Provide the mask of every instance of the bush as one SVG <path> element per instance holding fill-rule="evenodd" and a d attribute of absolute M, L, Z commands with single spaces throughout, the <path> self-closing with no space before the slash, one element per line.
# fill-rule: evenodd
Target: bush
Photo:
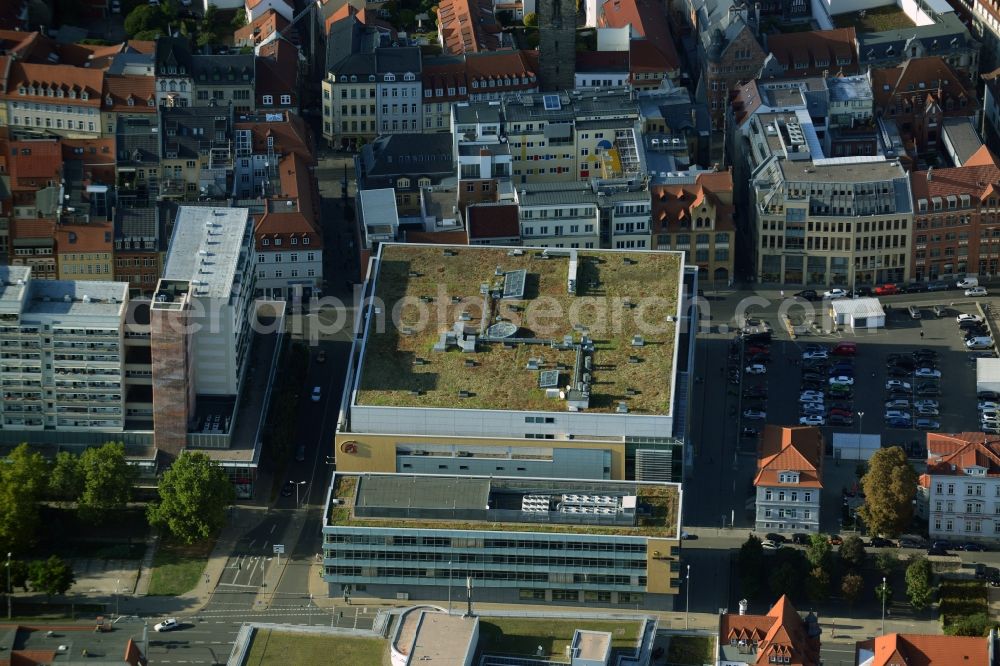
<path fill-rule="evenodd" d="M 537 13 L 531 12 L 524 15 L 523 20 L 524 26 L 529 27 L 538 27 L 538 22 Z"/>
<path fill-rule="evenodd" d="M 953 624 L 945 626 L 944 631 L 945 635 L 977 637 L 987 636 L 994 624 L 986 613 L 977 613 L 977 614 L 963 617 Z"/>

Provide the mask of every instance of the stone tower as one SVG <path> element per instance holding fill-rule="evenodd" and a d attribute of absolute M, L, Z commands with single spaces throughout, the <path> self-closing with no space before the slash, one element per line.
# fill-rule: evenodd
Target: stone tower
<path fill-rule="evenodd" d="M 539 73 L 540 89 L 544 91 L 561 91 L 574 89 L 575 63 L 576 46 L 575 42 L 577 17 L 576 0 L 538 0 L 536 8 L 539 30 Z"/>

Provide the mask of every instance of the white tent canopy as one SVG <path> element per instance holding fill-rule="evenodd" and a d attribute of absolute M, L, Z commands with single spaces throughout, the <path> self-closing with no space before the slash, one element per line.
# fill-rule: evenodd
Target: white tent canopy
<path fill-rule="evenodd" d="M 839 325 L 846 325 L 853 329 L 862 328 L 881 328 L 885 326 L 885 312 L 878 298 L 860 298 L 848 299 L 844 298 L 831 301 L 830 305 L 835 323 Z"/>

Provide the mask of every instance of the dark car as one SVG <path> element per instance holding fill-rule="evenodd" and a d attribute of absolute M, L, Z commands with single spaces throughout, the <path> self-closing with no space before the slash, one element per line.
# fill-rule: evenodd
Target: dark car
<path fill-rule="evenodd" d="M 828 402 L 828 406 L 832 412 L 836 410 L 840 410 L 848 414 L 853 414 L 853 407 L 849 402 L 841 401 Z"/>
<path fill-rule="evenodd" d="M 828 543 L 831 545 L 843 545 L 843 540 L 841 536 L 836 534 L 831 534 L 828 538 Z"/>
<path fill-rule="evenodd" d="M 818 300 L 819 296 L 815 290 L 807 289 L 798 292 L 794 294 L 795 297 L 799 297 L 810 301 L 814 300 Z"/>
<path fill-rule="evenodd" d="M 977 398 L 981 400 L 988 400 L 993 401 L 1000 400 L 1000 393 L 995 392 L 991 391 L 978 391 L 977 394 Z"/>
<path fill-rule="evenodd" d="M 776 533 L 767 533 L 765 536 L 765 540 L 769 540 L 778 543 L 784 543 L 788 540 L 786 537 L 780 534 Z"/>
<path fill-rule="evenodd" d="M 960 549 L 969 552 L 987 552 L 988 548 L 984 545 L 977 543 L 965 543 Z"/>
<path fill-rule="evenodd" d="M 928 287 L 927 283 L 916 282 L 918 283 L 910 283 L 905 286 L 905 293 L 915 293 L 926 292 L 928 291 Z"/>
<path fill-rule="evenodd" d="M 921 384 L 916 389 L 916 394 L 920 396 L 931 397 L 940 396 L 941 392 L 940 388 L 934 384 Z"/>
<path fill-rule="evenodd" d="M 834 414 L 827 417 L 827 424 L 833 426 L 853 426 L 854 422 L 852 417 L 839 414 Z"/>
<path fill-rule="evenodd" d="M 282 497 L 290 497 L 294 492 L 294 485 L 290 481 L 286 481 L 282 488 L 280 493 Z"/>
<path fill-rule="evenodd" d="M 941 291 L 948 290 L 950 286 L 948 282 L 942 281 L 936 281 L 928 284 L 928 291 Z"/>
<path fill-rule="evenodd" d="M 853 295 L 859 297 L 869 297 L 873 295 L 873 291 L 871 287 L 862 286 L 860 287 L 856 287 L 853 292 Z"/>
<path fill-rule="evenodd" d="M 803 533 L 796 533 L 792 535 L 792 543 L 800 545 L 809 545 L 811 541 L 810 535 Z"/>
<path fill-rule="evenodd" d="M 760 432 L 758 429 L 750 427 L 744 427 L 741 432 L 743 437 L 755 437 L 759 436 Z"/>
<path fill-rule="evenodd" d="M 915 359 L 908 357 L 900 357 L 887 361 L 886 366 L 892 368 L 899 368 L 911 370 L 915 367 L 916 363 Z"/>
<path fill-rule="evenodd" d="M 826 379 L 823 375 L 813 372 L 804 372 L 802 378 L 803 381 L 813 381 L 822 382 Z"/>
<path fill-rule="evenodd" d="M 893 366 L 887 369 L 887 374 L 892 377 L 897 378 L 903 378 L 908 377 L 912 375 L 912 370 L 897 366 Z"/>
<path fill-rule="evenodd" d="M 939 547 L 935 545 L 927 550 L 927 555 L 932 556 L 946 556 L 950 554 L 947 549 Z"/>
<path fill-rule="evenodd" d="M 896 544 L 891 540 L 880 537 L 872 537 L 870 541 L 870 547 L 881 548 L 892 547 L 896 547 Z"/>
<path fill-rule="evenodd" d="M 916 358 L 919 357 L 938 358 L 938 352 L 932 349 L 928 348 L 922 348 L 913 351 L 911 355 Z"/>
<path fill-rule="evenodd" d="M 748 364 L 768 364 L 772 361 L 769 354 L 753 354 L 747 361 Z"/>
<path fill-rule="evenodd" d="M 961 329 L 965 329 L 983 327 L 983 322 L 978 320 L 970 319 L 959 321 L 958 326 Z"/>

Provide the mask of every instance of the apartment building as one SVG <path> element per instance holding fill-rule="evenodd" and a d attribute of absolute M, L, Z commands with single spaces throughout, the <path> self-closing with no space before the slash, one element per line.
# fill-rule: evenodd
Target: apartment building
<path fill-rule="evenodd" d="M 960 16 L 951 11 L 934 15 L 934 21 L 926 25 L 893 29 L 877 32 L 868 32 L 857 35 L 857 50 L 859 65 L 862 71 L 872 68 L 898 67 L 909 59 L 939 56 L 953 69 L 962 73 L 971 81 L 976 81 L 981 70 L 980 61 L 981 44 L 972 35 Z"/>
<path fill-rule="evenodd" d="M 819 533 L 822 484 L 822 469 L 825 444 L 821 429 L 813 427 L 787 427 L 766 425 L 760 438 L 755 479 L 756 507 L 755 529 L 759 532 L 773 531 Z"/>
<path fill-rule="evenodd" d="M 247 114 L 257 106 L 254 99 L 255 89 L 255 56 L 251 54 L 193 55 L 190 60 L 191 74 L 194 91 L 191 106 L 213 106 L 223 108 L 231 107 L 236 114 Z"/>
<path fill-rule="evenodd" d="M 8 127 L 36 135 L 77 137 L 78 138 L 97 137 L 101 135 L 101 107 L 104 73 L 98 70 L 59 64 L 36 64 L 12 59 L 0 97 L 5 108 Z"/>
<path fill-rule="evenodd" d="M 998 206 L 995 185 L 1000 182 L 1000 169 L 988 149 L 984 145 L 968 161 L 958 167 L 911 172 L 911 185 L 914 201 L 914 222 L 912 252 L 913 277 L 917 280 L 936 280 L 969 273 L 992 275 L 1000 274 L 1000 222 L 997 218 Z"/>
<path fill-rule="evenodd" d="M 105 74 L 101 113 L 102 136 L 112 138 L 116 136 L 118 124 L 126 120 L 151 119 L 155 121 L 157 109 L 155 90 L 155 79 L 151 76 L 127 75 L 117 75 Z"/>
<path fill-rule="evenodd" d="M 764 615 L 749 613 L 749 606 L 746 600 L 740 601 L 739 612 L 720 614 L 716 661 L 719 665 L 730 666 L 776 664 L 792 664 L 804 666 L 820 666 L 820 637 L 822 632 L 817 617 L 811 612 L 803 618 L 784 594 Z"/>
<path fill-rule="evenodd" d="M 157 39 L 154 55 L 154 71 L 157 106 L 181 107 L 192 106 L 194 102 L 194 89 L 192 55 L 187 37 L 161 37 Z"/>
<path fill-rule="evenodd" d="M 61 204 L 60 187 L 63 171 L 62 150 L 58 139 L 9 140 L 8 164 L 12 209 L 9 232 L 9 260 L 12 265 L 31 266 L 34 279 L 53 279 L 57 277 L 55 252 L 54 229 Z"/>
<path fill-rule="evenodd" d="M 671 610 L 680 586 L 680 485 L 668 483 L 518 478 L 496 475 L 346 474 L 338 471 L 331 482 L 323 528 L 323 576 L 331 596 L 349 596 L 356 590 L 375 597 L 440 600 L 447 596 L 449 587 L 469 580 L 479 603 L 543 603 Z"/>
<path fill-rule="evenodd" d="M 691 313 L 681 303 L 681 294 L 697 288 L 695 272 L 684 267 L 681 253 L 584 249 L 510 249 L 484 245 L 454 246 L 381 243 L 364 289 L 386 313 L 400 302 L 433 303 L 432 320 L 421 324 L 419 308 L 403 308 L 399 328 L 381 330 L 374 324 L 379 314 L 369 307 L 351 355 L 336 441 L 338 471 L 435 471 L 438 465 L 469 473 L 517 475 L 679 481 L 683 464 L 693 347 L 688 336 L 680 337 L 680 321 Z M 662 330 L 639 332 L 635 319 L 624 315 L 620 329 L 611 330 L 609 322 L 578 314 L 577 296 L 593 295 L 608 298 L 628 312 L 651 297 L 646 319 L 665 322 Z M 524 346 L 526 312 L 537 306 L 533 293 L 556 297 L 560 313 L 545 330 L 531 323 L 531 337 L 558 341 L 556 347 Z M 489 301 L 491 315 L 484 320 L 471 303 L 482 303 L 479 285 L 508 284 L 509 297 Z M 591 339 L 614 337 L 616 344 L 594 348 Z M 484 337 L 475 331 L 500 323 L 506 323 Z M 532 287 L 522 293 L 518 280 L 523 276 Z M 462 356 L 446 353 L 458 345 L 467 350 Z M 599 218 L 595 209 L 593 217 L 595 243 Z M 503 330 L 511 332 L 501 340 L 490 337 Z M 547 388 L 569 387 L 562 395 Z M 665 380 L 642 379 L 647 372 Z M 438 380 L 426 381 L 431 371 Z"/>
<path fill-rule="evenodd" d="M 698 265 L 699 281 L 727 284 L 734 276 L 736 237 L 733 196 L 733 178 L 731 172 L 697 171 L 671 174 L 662 184 L 651 185 L 652 249 L 683 251 L 688 265 Z"/>
<path fill-rule="evenodd" d="M 650 193 L 646 187 L 626 181 L 606 181 L 596 180 L 590 183 L 541 183 L 521 186 L 515 195 L 519 210 L 521 239 L 527 245 L 545 247 L 637 249 L 651 248 L 650 227 Z"/>
<path fill-rule="evenodd" d="M 402 132 L 420 132 L 423 126 L 422 119 L 421 51 L 418 47 L 378 48 L 375 53 L 376 101 L 376 118 L 379 135 Z"/>
<path fill-rule="evenodd" d="M 255 60 L 254 93 L 254 108 L 260 111 L 278 113 L 283 111 L 300 112 L 301 99 L 299 92 L 301 85 L 300 79 L 306 68 L 305 63 L 301 61 L 299 48 L 285 39 L 276 39 L 258 48 Z"/>
<path fill-rule="evenodd" d="M 222 198 L 232 191 L 233 181 L 234 156 L 233 111 L 231 106 L 205 107 L 167 107 L 160 108 L 160 177 L 157 189 L 161 197 L 176 200 L 193 200 L 201 197 Z"/>
<path fill-rule="evenodd" d="M 629 79 L 628 83 L 636 90 L 656 89 L 665 80 L 677 81 L 681 73 L 681 62 L 666 17 L 663 6 L 651 0 L 606 0 L 598 4 L 597 25 L 602 36 L 613 30 L 619 30 L 625 33 L 619 41 L 627 44 Z"/>
<path fill-rule="evenodd" d="M 167 216 L 159 206 L 149 207 L 120 207 L 115 210 L 114 231 L 114 280 L 128 283 L 130 295 L 147 297 L 151 295 L 162 272 L 163 259 L 168 238 L 165 231 L 165 220 Z"/>
<path fill-rule="evenodd" d="M 361 153 L 355 160 L 358 190 L 393 188 L 400 216 L 417 215 L 420 209 L 420 191 L 427 188 L 454 187 L 456 170 L 451 136 L 447 134 L 409 134 L 399 133 L 381 137 L 363 147 Z"/>
<path fill-rule="evenodd" d="M 900 162 L 882 156 L 825 158 L 809 113 L 799 110 L 794 115 L 781 113 L 757 114 L 750 121 L 747 155 L 751 162 L 750 196 L 753 208 L 758 281 L 790 284 L 845 285 L 903 282 L 911 278 L 910 251 L 913 217 L 910 181 Z"/>
<path fill-rule="evenodd" d="M 128 294 L 127 284 L 106 281 L 84 282 L 33 279 L 30 266 L 0 266 L 0 311 L 4 320 L 0 328 L 0 380 L 5 397 L 0 403 L 0 431 L 5 442 L 24 440 L 31 431 L 120 433 L 124 426 L 123 376 L 124 370 L 123 336 Z"/>
<path fill-rule="evenodd" d="M 928 517 L 928 534 L 931 539 L 996 543 L 1000 538 L 1000 442 L 994 436 L 975 432 L 952 433 L 931 433 L 927 435 L 927 471 L 919 479 L 918 496 L 919 512 Z"/>
<path fill-rule="evenodd" d="M 154 116 L 139 118 L 126 117 L 117 123 L 115 136 L 116 142 L 116 195 L 119 208 L 149 208 L 155 205 L 159 192 L 161 144 L 159 118 Z"/>
<path fill-rule="evenodd" d="M 769 60 L 773 59 L 779 67 L 781 74 L 775 74 L 783 78 L 814 76 L 822 76 L 826 73 L 837 75 L 855 75 L 860 72 L 855 47 L 856 35 L 854 26 L 838 29 L 783 33 L 767 35 L 766 45 L 771 54 Z M 767 73 L 770 68 L 770 63 L 765 63 L 763 69 Z"/>

